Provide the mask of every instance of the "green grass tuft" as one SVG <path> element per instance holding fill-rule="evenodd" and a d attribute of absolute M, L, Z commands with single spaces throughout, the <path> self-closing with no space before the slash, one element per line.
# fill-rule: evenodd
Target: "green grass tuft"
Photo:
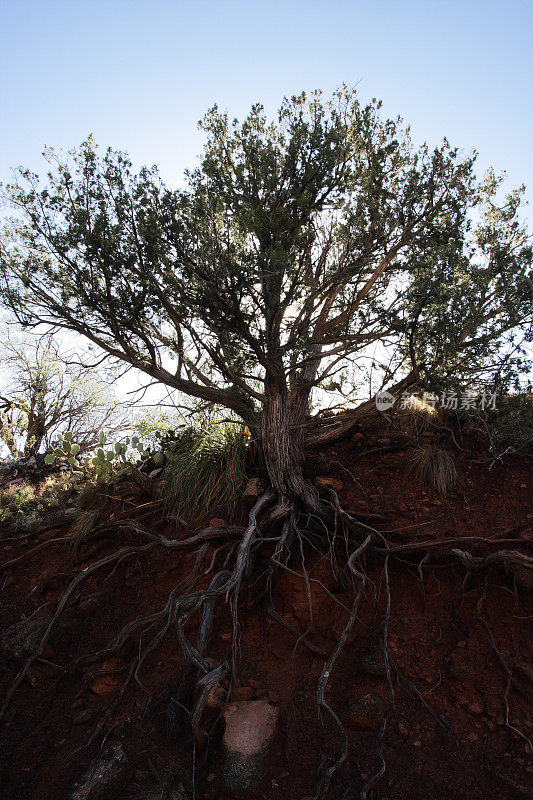
<path fill-rule="evenodd" d="M 183 432 L 169 447 L 164 474 L 166 503 L 169 510 L 176 515 L 192 519 L 209 513 L 215 509 L 231 514 L 235 509 L 242 495 L 246 480 L 246 469 L 249 457 L 248 438 L 238 426 L 219 424 L 202 429 L 189 429 Z"/>

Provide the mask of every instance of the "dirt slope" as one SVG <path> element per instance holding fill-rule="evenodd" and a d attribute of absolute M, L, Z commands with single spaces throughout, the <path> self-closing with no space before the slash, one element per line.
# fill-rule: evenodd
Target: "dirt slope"
<path fill-rule="evenodd" d="M 358 698 L 370 692 L 380 694 L 388 707 L 383 743 L 385 774 L 370 795 L 383 800 L 443 800 L 452 796 L 480 800 L 513 796 L 502 779 L 533 787 L 533 754 L 526 738 L 533 738 L 532 677 L 533 673 L 532 592 L 525 575 L 494 569 L 486 577 L 470 574 L 445 556 L 419 565 L 427 551 L 415 549 L 388 563 L 391 605 L 387 642 L 391 659 L 391 682 L 364 669 L 365 657 L 387 611 L 382 558 L 367 559 L 368 579 L 358 621 L 329 681 L 328 702 L 340 715 Z M 207 754 L 192 761 L 192 737 L 186 728 L 170 731 L 166 709 L 183 667 L 173 627 L 145 661 L 137 681 L 134 677 L 93 743 L 87 741 L 118 696 L 129 669 L 135 641 L 129 639 L 118 654 L 93 664 L 76 661 L 101 648 L 132 619 L 163 609 L 173 588 L 192 566 L 196 554 L 170 553 L 157 548 L 122 560 L 84 580 L 75 591 L 46 650 L 17 689 L 0 730 L 0 798 L 7 800 L 61 800 L 98 752 L 104 738 L 121 740 L 141 782 L 151 760 L 179 761 L 195 782 L 196 798 L 220 798 L 222 723 L 213 716 Z M 249 586 L 239 610 L 242 644 L 238 675 L 240 685 L 280 706 L 280 726 L 272 751 L 262 796 L 276 800 L 300 800 L 314 793 L 317 770 L 326 757 L 336 757 L 340 743 L 338 732 L 325 715 L 318 716 L 315 695 L 323 660 L 318 653 L 331 653 L 345 622 L 350 593 L 332 575 L 330 562 L 310 547 L 305 557 L 312 581 L 313 618 L 311 622 L 304 582 L 297 575 L 283 574 L 273 596 L 276 614 L 307 635 L 316 652 L 312 652 L 267 611 L 259 583 Z M 469 553 L 486 555 L 504 547 L 532 555 L 533 493 L 531 459 L 518 458 L 488 469 L 474 443 L 455 454 L 461 479 L 447 500 L 420 489 L 408 468 L 408 452 L 397 450 L 360 456 L 356 444 L 348 441 L 324 454 L 330 467 L 325 477 L 337 487 L 341 504 L 398 542 L 434 542 L 447 537 L 462 538 Z M 91 542 L 77 554 L 55 542 L 1 573 L 1 635 L 24 617 L 46 622 L 73 576 L 102 557 L 139 540 L 132 532 Z M 330 798 L 358 797 L 359 788 L 380 768 L 378 733 L 349 730 L 349 758 L 333 780 Z M 21 539 L 5 533 L 0 540 L 0 566 L 39 544 L 68 533 L 65 527 Z M 209 654 L 214 658 L 227 656 L 232 628 L 227 608 L 217 608 L 215 632 Z M 146 501 L 134 486 L 120 486 L 109 515 L 117 515 Z M 22 663 L 5 653 L 0 681 L 4 692 Z M 206 552 L 202 571 L 209 569 L 216 546 Z M 505 720 L 505 690 L 509 698 L 509 726 Z M 158 526 L 157 514 L 145 523 Z M 176 533 L 159 524 L 158 532 Z M 130 797 L 131 785 L 120 797 Z"/>

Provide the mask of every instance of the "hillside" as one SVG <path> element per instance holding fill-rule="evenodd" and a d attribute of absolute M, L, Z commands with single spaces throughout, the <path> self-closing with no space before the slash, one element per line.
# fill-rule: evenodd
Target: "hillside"
<path fill-rule="evenodd" d="M 256 552 L 254 571 L 242 591 L 238 615 L 241 645 L 233 690 L 225 678 L 211 691 L 200 724 L 209 733 L 203 753 L 194 748 L 188 713 L 194 703 L 183 688 L 185 669 L 172 616 L 180 585 L 193 569 L 193 583 L 205 588 L 223 566 L 229 547 L 214 536 L 201 550 L 162 547 L 160 539 L 184 541 L 193 534 L 164 516 L 160 503 L 129 479 L 89 499 L 75 523 L 72 516 L 27 534 L 3 532 L 0 541 L 2 693 L 10 691 L 27 658 L 35 652 L 60 602 L 65 603 L 39 656 L 30 663 L 11 696 L 1 728 L 0 793 L 1 800 L 63 800 L 96 757 L 112 742 L 121 744 L 128 760 L 110 794 L 97 788 L 79 797 L 152 798 L 150 764 L 175 764 L 165 775 L 181 776 L 174 797 L 223 798 L 223 707 L 226 699 L 244 703 L 263 698 L 279 717 L 259 795 L 274 800 L 302 800 L 314 796 L 320 766 L 338 758 L 343 740 L 331 716 L 317 708 L 316 691 L 322 669 L 342 636 L 354 596 L 345 574 L 331 563 L 336 547 L 319 546 L 315 537 L 301 537 L 309 581 L 288 563 L 271 592 L 261 579 L 261 563 L 273 554 L 268 541 Z M 445 498 L 422 486 L 411 471 L 410 451 L 378 429 L 326 449 L 309 465 L 320 485 L 336 490 L 341 506 L 369 530 L 379 530 L 389 550 L 362 557 L 366 579 L 355 622 L 328 679 L 324 697 L 347 728 L 348 757 L 332 778 L 330 798 L 356 798 L 366 784 L 368 796 L 382 800 L 446 800 L 452 796 L 475 800 L 533 795 L 533 708 L 532 570 L 520 558 L 533 555 L 533 470 L 530 456 L 515 456 L 490 468 L 476 438 L 442 444 L 453 452 L 459 478 L 456 486 Z M 231 657 L 232 623 L 230 607 L 218 602 L 207 656 L 215 663 Z M 189 641 L 196 642 L 201 619 L 195 614 L 184 630 Z M 244 509 L 232 520 L 214 519 L 212 529 L 244 523 Z M 108 643 L 134 620 L 117 644 Z M 72 529 L 77 530 L 78 548 L 72 547 Z M 387 661 L 379 641 L 386 641 Z M 211 521 L 197 520 L 198 529 Z"/>

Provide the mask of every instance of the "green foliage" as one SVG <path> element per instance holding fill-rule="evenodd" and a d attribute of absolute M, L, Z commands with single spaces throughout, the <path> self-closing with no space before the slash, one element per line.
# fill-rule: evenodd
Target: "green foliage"
<path fill-rule="evenodd" d="M 437 491 L 444 497 L 453 488 L 457 480 L 457 470 L 452 456 L 446 451 L 433 444 L 428 444 L 417 447 L 410 453 L 411 467 L 417 479 L 424 485 Z"/>
<path fill-rule="evenodd" d="M 247 435 L 231 424 L 221 424 L 202 429 L 189 429 L 181 433 L 174 442 L 170 443 L 166 452 L 167 458 L 164 474 L 166 502 L 173 513 L 190 518 L 198 517 L 215 509 L 230 513 L 234 510 L 241 496 L 246 480 L 246 470 L 249 452 Z"/>
<path fill-rule="evenodd" d="M 125 153 L 109 150 L 101 155 L 91 138 L 66 158 L 49 149 L 45 154 L 52 167 L 46 188 L 26 169 L 6 192 L 18 216 L 10 222 L 1 249 L 1 295 L 21 323 L 34 324 L 44 319 L 88 337 L 106 352 L 144 371 L 157 381 L 191 396 L 233 410 L 252 428 L 267 405 L 267 394 L 277 394 L 305 414 L 312 388 L 331 382 L 332 370 L 364 359 L 383 344 L 391 351 L 384 377 L 397 374 L 436 389 L 451 379 L 464 384 L 470 376 L 500 368 L 503 353 L 513 371 L 525 368 L 524 341 L 531 340 L 533 248 L 520 218 L 522 188 L 501 197 L 502 181 L 492 171 L 480 182 L 475 175 L 475 154 L 465 156 L 445 140 L 437 147 L 415 146 L 401 120 L 384 118 L 379 101 L 360 105 L 355 92 L 343 87 L 326 100 L 317 92 L 285 99 L 274 121 L 268 120 L 261 105 L 255 105 L 243 122 L 233 121 L 215 107 L 204 117 L 205 151 L 199 167 L 188 172 L 186 188 L 167 189 L 154 167 L 134 173 Z"/>
<path fill-rule="evenodd" d="M 185 769 L 177 762 L 166 762 L 159 756 L 155 764 L 151 763 L 150 768 L 151 775 L 148 785 L 134 787 L 132 797 L 136 800 L 189 800 L 190 795 L 185 787 L 190 787 L 190 779 Z"/>
<path fill-rule="evenodd" d="M 529 449 L 533 443 L 533 394 L 529 391 L 506 396 L 501 399 L 500 407 L 493 413 L 488 415 L 487 429 L 493 449 L 505 447 L 510 447 L 515 451 Z"/>
<path fill-rule="evenodd" d="M 174 414 L 170 414 L 154 409 L 145 412 L 134 420 L 133 429 L 141 441 L 148 445 L 157 446 L 162 437 L 172 434 L 176 430 L 183 427 L 181 419 Z"/>

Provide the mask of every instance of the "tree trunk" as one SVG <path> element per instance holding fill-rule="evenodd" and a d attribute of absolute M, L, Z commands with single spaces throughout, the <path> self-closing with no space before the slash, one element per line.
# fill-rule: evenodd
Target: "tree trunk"
<path fill-rule="evenodd" d="M 305 446 L 304 427 L 307 411 L 308 398 L 301 394 L 295 393 L 290 397 L 285 386 L 267 379 L 265 386 L 265 400 L 262 413 L 261 438 L 264 459 L 271 484 L 281 500 L 287 503 L 316 511 L 318 507 L 318 497 L 315 489 L 304 476 Z"/>

